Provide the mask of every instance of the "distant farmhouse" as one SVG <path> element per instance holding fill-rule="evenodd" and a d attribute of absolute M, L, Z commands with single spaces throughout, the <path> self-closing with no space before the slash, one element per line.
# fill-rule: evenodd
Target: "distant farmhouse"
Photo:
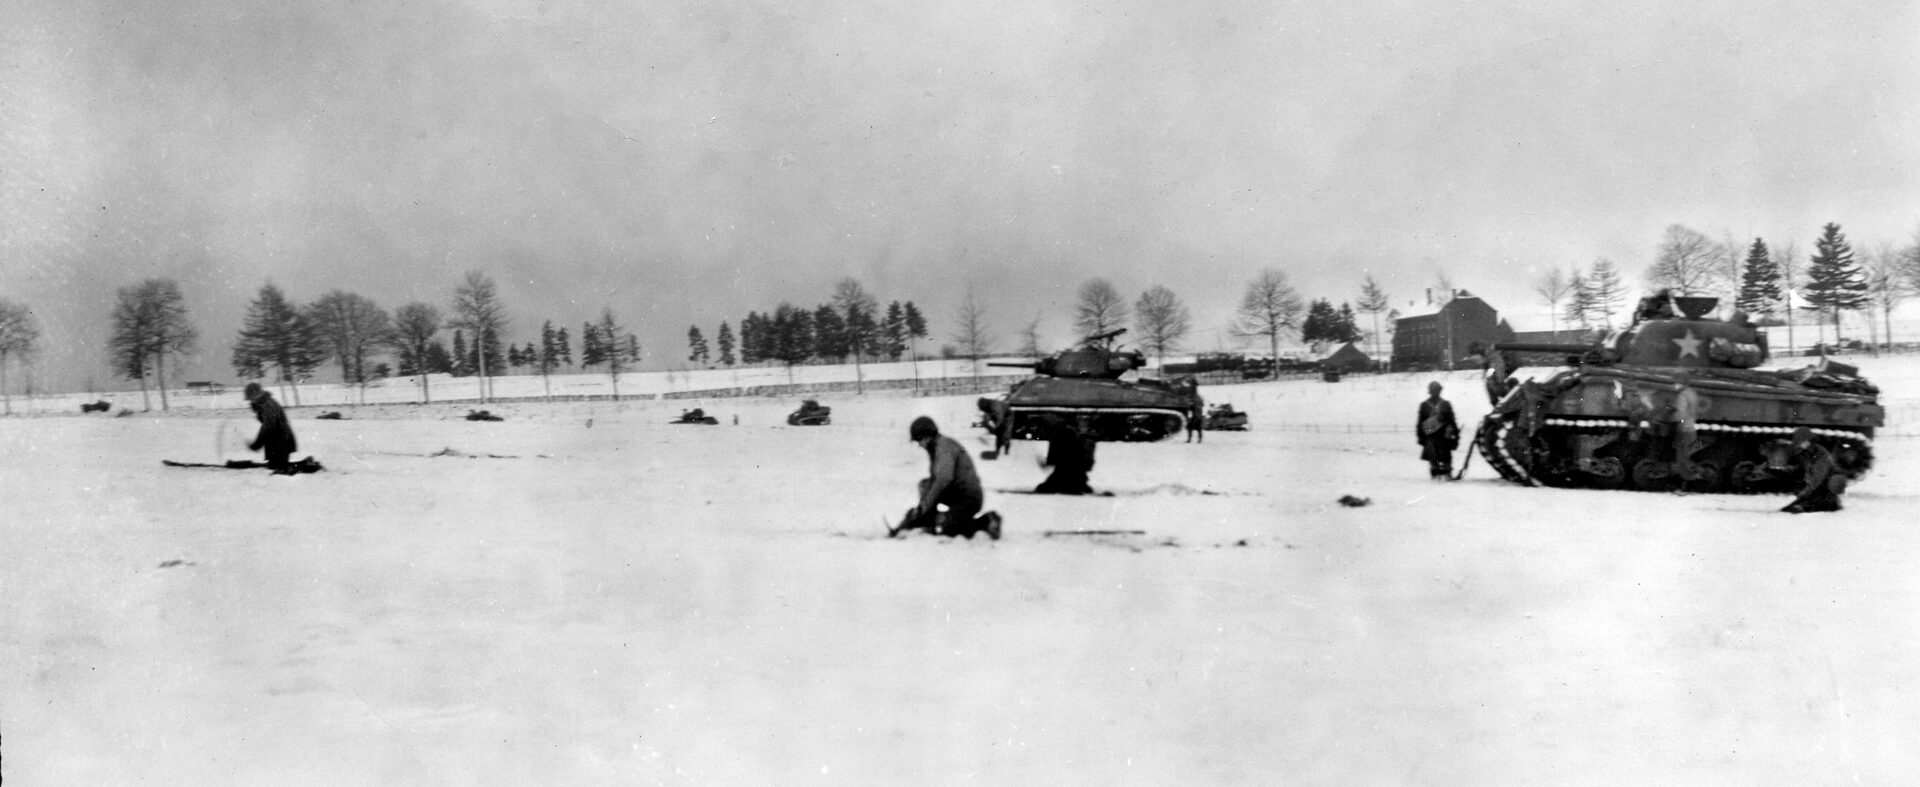
<path fill-rule="evenodd" d="M 1459 290 L 1443 304 L 1433 305 L 1429 294 L 1429 302 L 1420 312 L 1401 317 L 1396 321 L 1390 365 L 1394 371 L 1417 371 L 1460 368 L 1478 365 L 1478 359 L 1468 360 L 1474 346 L 1513 341 L 1516 334 L 1489 304 L 1465 290 Z"/>

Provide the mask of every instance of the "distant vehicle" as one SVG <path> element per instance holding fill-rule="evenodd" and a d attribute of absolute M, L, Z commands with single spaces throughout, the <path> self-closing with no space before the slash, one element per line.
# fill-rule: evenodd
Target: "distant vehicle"
<path fill-rule="evenodd" d="M 787 423 L 794 426 L 808 426 L 829 425 L 831 421 L 831 408 L 819 404 L 816 400 L 808 399 L 803 401 L 801 407 L 788 416 Z"/>
<path fill-rule="evenodd" d="M 718 417 L 707 416 L 701 408 L 694 408 L 690 410 L 683 410 L 679 417 L 670 423 L 678 424 L 718 425 L 719 421 Z"/>
<path fill-rule="evenodd" d="M 1248 429 L 1249 421 L 1248 415 L 1244 412 L 1236 411 L 1231 404 L 1223 403 L 1209 407 L 1203 422 L 1203 429 L 1210 431 L 1244 431 Z"/>
<path fill-rule="evenodd" d="M 977 402 L 983 416 L 978 424 L 995 434 L 997 451 L 1010 446 L 1012 440 L 1047 440 L 1047 423 L 1060 416 L 1092 415 L 1091 425 L 1099 441 L 1155 441 L 1183 431 L 1198 388 L 1190 376 L 1168 381 L 1154 379 L 1120 380 L 1122 376 L 1145 366 L 1145 356 L 1137 350 L 1116 351 L 1112 341 L 1126 330 L 1087 337 L 1078 348 L 1064 350 L 1029 364 L 992 363 L 988 366 L 1032 368 L 1036 376 L 1015 385 L 1002 398 L 982 398 Z"/>
<path fill-rule="evenodd" d="M 1629 326 L 1594 344 L 1497 343 L 1486 354 L 1486 386 L 1494 407 L 1479 427 L 1474 443 L 1483 457 L 1507 480 L 1528 485 L 1669 490 L 1684 483 L 1689 490 L 1758 493 L 1790 491 L 1803 468 L 1781 466 L 1771 459 L 1779 442 L 1804 426 L 1833 454 L 1839 473 L 1856 480 L 1870 469 L 1873 429 L 1884 425 L 1885 413 L 1877 400 L 1878 389 L 1857 375 L 1855 367 L 1828 361 L 1796 370 L 1760 370 L 1767 357 L 1766 336 L 1737 312 L 1731 321 L 1706 317 L 1718 305 L 1715 298 L 1673 296 L 1664 291 L 1642 299 Z M 1529 357 L 1571 367 L 1540 381 L 1515 382 L 1508 371 L 1528 362 Z M 1675 438 L 1685 425 L 1694 429 L 1695 444 L 1687 457 L 1679 456 Z"/>

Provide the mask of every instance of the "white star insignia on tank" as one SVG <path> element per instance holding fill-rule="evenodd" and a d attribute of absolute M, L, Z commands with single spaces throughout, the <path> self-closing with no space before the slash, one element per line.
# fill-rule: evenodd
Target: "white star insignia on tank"
<path fill-rule="evenodd" d="M 1699 351 L 1702 340 L 1694 336 L 1693 332 L 1689 329 L 1684 338 L 1670 340 L 1679 345 L 1679 357 L 1700 357 Z"/>

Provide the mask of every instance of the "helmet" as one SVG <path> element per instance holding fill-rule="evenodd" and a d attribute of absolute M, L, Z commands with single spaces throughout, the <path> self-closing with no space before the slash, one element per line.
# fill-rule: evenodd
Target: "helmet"
<path fill-rule="evenodd" d="M 930 417 L 920 416 L 910 423 L 910 440 L 914 441 L 937 436 L 939 432 L 935 423 Z"/>
<path fill-rule="evenodd" d="M 259 397 L 264 389 L 256 382 L 248 382 L 243 390 L 243 396 L 247 401 L 251 401 Z"/>

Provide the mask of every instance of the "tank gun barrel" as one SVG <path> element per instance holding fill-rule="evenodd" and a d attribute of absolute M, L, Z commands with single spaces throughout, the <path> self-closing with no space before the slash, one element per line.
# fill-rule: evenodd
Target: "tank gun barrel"
<path fill-rule="evenodd" d="M 988 362 L 984 365 L 991 367 L 1012 368 L 1021 368 L 1030 369 L 1035 367 L 1035 363 L 1019 363 L 997 362 Z"/>
<path fill-rule="evenodd" d="M 1493 350 L 1500 351 L 1538 353 L 1573 354 L 1581 354 L 1591 350 L 1599 349 L 1604 345 L 1598 344 L 1552 343 L 1502 342 L 1493 344 Z"/>

